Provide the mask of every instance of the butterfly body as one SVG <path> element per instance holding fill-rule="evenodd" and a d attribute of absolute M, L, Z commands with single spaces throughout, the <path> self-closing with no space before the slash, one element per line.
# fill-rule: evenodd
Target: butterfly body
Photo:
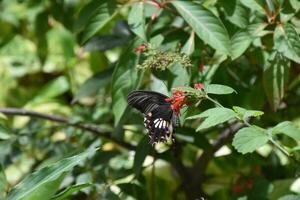
<path fill-rule="evenodd" d="M 175 129 L 179 124 L 178 116 L 171 108 L 171 103 L 164 100 L 169 97 L 162 94 L 151 91 L 147 91 L 137 90 L 131 92 L 128 96 L 127 100 L 129 105 L 137 109 L 144 114 L 144 123 L 145 127 L 148 131 L 150 139 L 150 143 L 153 144 L 159 142 L 166 142 L 168 138 L 172 137 L 174 139 L 173 133 Z"/>

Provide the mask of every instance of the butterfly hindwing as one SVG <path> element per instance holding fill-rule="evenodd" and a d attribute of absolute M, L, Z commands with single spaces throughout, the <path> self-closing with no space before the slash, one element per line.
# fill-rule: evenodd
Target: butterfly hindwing
<path fill-rule="evenodd" d="M 167 96 L 156 92 L 148 91 L 144 91 L 139 90 L 131 92 L 128 96 L 128 104 L 133 107 L 144 113 L 144 123 L 145 127 L 148 131 L 150 139 L 150 143 L 153 144 L 157 142 L 165 142 L 172 134 L 175 128 L 178 124 L 178 117 L 171 108 L 171 104 L 165 101 Z"/>

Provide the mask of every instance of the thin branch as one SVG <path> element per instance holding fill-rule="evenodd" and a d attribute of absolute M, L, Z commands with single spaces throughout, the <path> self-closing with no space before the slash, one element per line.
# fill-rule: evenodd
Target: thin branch
<path fill-rule="evenodd" d="M 127 149 L 131 150 L 135 150 L 135 146 L 132 145 L 123 141 L 117 139 L 113 137 L 111 133 L 100 129 L 100 128 L 95 126 L 95 125 L 87 123 L 74 123 L 67 119 L 61 116 L 50 114 L 41 113 L 39 112 L 22 109 L 16 108 L 0 108 L 0 113 L 2 113 L 8 115 L 12 115 L 25 116 L 38 118 L 47 120 L 59 123 L 65 124 L 69 126 L 75 127 L 82 130 L 88 131 L 95 134 L 99 136 L 107 139 Z"/>

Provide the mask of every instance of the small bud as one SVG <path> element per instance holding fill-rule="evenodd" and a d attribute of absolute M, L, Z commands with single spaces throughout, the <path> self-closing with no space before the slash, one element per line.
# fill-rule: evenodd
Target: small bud
<path fill-rule="evenodd" d="M 134 49 L 134 52 L 142 52 L 143 51 L 148 47 L 144 44 L 142 44 L 140 45 Z"/>
<path fill-rule="evenodd" d="M 200 83 L 195 83 L 194 86 L 195 89 L 199 89 L 199 90 L 203 89 L 203 85 Z"/>

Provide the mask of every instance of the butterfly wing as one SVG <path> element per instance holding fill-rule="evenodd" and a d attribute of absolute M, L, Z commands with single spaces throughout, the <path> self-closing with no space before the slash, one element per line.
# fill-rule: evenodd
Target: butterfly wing
<path fill-rule="evenodd" d="M 133 91 L 128 95 L 127 100 L 129 105 L 137 109 L 143 113 L 145 114 L 146 113 L 150 112 L 154 109 L 161 105 L 170 105 L 170 103 L 165 101 L 165 99 L 168 97 L 164 95 L 156 92 L 151 91 L 147 91 L 137 90 L 135 91 Z"/>
<path fill-rule="evenodd" d="M 171 103 L 164 100 L 168 97 L 156 92 L 148 91 L 144 91 L 139 90 L 129 93 L 127 100 L 129 105 L 135 108 L 144 113 L 144 124 L 149 133 L 150 141 L 151 144 L 158 142 L 164 142 L 171 136 L 175 129 L 178 125 L 179 120 L 177 115 L 176 115 L 171 108 Z"/>

